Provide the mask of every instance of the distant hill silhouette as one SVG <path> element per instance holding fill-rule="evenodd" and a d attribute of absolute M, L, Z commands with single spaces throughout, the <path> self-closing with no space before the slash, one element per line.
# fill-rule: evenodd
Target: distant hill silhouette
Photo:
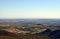
<path fill-rule="evenodd" d="M 40 33 L 36 33 L 36 35 L 43 35 L 44 36 L 45 35 L 51 38 L 60 38 L 60 30 L 50 31 L 52 30 L 48 29 Z"/>
<path fill-rule="evenodd" d="M 41 33 L 41 34 L 48 35 L 52 32 L 50 29 L 48 29 L 42 32 Z"/>
<path fill-rule="evenodd" d="M 37 35 L 49 35 L 52 31 L 49 29 L 46 30 L 40 33 L 37 33 Z"/>
<path fill-rule="evenodd" d="M 58 30 L 51 32 L 49 35 L 49 37 L 56 38 L 60 38 L 60 30 Z"/>

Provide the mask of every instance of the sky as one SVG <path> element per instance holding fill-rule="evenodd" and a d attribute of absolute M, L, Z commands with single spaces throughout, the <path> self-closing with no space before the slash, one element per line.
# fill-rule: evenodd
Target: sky
<path fill-rule="evenodd" d="M 0 18 L 60 18 L 60 0 L 0 0 Z"/>

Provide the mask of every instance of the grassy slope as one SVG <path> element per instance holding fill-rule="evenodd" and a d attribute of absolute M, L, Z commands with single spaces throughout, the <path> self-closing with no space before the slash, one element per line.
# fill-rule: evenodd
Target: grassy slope
<path fill-rule="evenodd" d="M 0 36 L 0 39 L 18 39 L 18 38 L 7 36 Z"/>

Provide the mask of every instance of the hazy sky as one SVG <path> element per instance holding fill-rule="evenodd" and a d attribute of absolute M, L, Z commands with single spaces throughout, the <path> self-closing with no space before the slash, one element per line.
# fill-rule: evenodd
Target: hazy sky
<path fill-rule="evenodd" d="M 0 0 L 0 18 L 60 18 L 60 0 Z"/>

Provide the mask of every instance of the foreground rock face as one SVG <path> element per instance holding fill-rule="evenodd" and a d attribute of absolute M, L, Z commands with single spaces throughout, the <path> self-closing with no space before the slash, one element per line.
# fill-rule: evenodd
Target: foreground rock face
<path fill-rule="evenodd" d="M 3 39 L 14 39 L 12 38 L 19 39 L 44 39 L 42 38 L 48 39 L 48 36 L 41 36 L 37 35 L 33 34 L 35 35 L 31 34 L 25 34 L 27 35 L 21 34 L 15 34 L 4 30 L 0 30 L 0 38 Z"/>
<path fill-rule="evenodd" d="M 14 33 L 12 33 L 4 30 L 0 30 L 0 36 L 18 36 Z"/>
<path fill-rule="evenodd" d="M 4 30 L 0 30 L 0 39 L 2 35 L 2 37 L 7 37 L 8 35 L 8 38 L 13 37 L 11 38 L 23 39 L 60 39 L 60 30 L 52 31 L 51 31 L 48 29 L 40 33 L 32 34 L 24 34 L 26 35 L 22 34 L 17 34 L 9 32 Z"/>

